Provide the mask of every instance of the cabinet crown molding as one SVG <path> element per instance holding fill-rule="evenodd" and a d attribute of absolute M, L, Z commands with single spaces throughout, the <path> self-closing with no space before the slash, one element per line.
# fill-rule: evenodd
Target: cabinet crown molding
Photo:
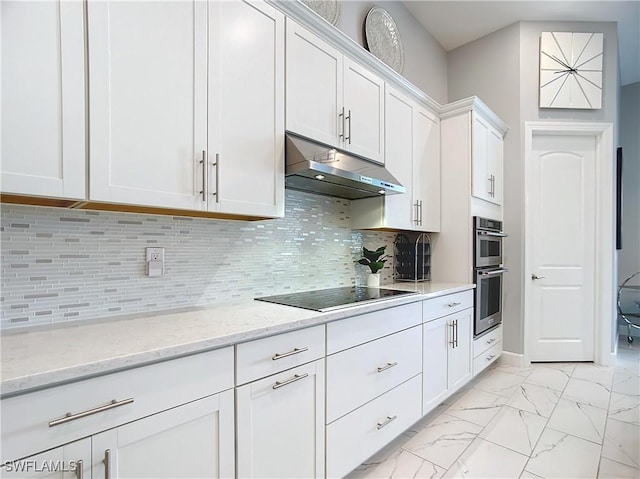
<path fill-rule="evenodd" d="M 373 71 L 386 81 L 399 88 L 405 93 L 410 95 L 425 106 L 436 113 L 441 113 L 442 105 L 433 99 L 401 75 L 389 67 L 341 31 L 322 18 L 299 0 L 265 0 L 265 1 L 327 42 L 354 60 Z"/>
<path fill-rule="evenodd" d="M 451 117 L 467 112 L 474 111 L 481 113 L 484 118 L 495 128 L 500 132 L 503 137 L 505 136 L 509 128 L 489 107 L 476 96 L 472 96 L 448 104 L 441 107 L 440 114 L 441 119 L 445 119 Z"/>

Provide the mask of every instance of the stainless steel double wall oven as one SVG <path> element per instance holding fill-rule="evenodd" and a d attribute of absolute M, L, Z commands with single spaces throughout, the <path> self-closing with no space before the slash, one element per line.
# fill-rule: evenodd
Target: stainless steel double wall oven
<path fill-rule="evenodd" d="M 475 294 L 475 310 L 474 335 L 477 336 L 501 323 L 502 319 L 502 306 L 503 274 L 508 271 L 503 266 L 503 239 L 507 236 L 502 230 L 502 222 L 477 216 L 473 218 L 474 224 L 473 232 L 474 236 L 474 269 L 476 289 Z"/>

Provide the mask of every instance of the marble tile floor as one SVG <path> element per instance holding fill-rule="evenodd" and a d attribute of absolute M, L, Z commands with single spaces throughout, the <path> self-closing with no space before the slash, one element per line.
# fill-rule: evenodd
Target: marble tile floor
<path fill-rule="evenodd" d="M 347 479 L 382 478 L 506 478 L 510 479 L 569 478 L 627 478 L 640 479 L 640 340 L 630 345 L 621 335 L 615 367 L 601 367 L 588 363 L 537 363 L 526 369 L 494 364 L 384 449 L 368 460 L 349 475 Z"/>

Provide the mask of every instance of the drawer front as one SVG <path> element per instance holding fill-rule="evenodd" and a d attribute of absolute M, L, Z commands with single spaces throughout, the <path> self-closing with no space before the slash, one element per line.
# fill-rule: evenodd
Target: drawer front
<path fill-rule="evenodd" d="M 492 347 L 497 343 L 502 341 L 502 326 L 500 325 L 481 337 L 474 339 L 473 346 L 474 351 L 473 356 L 474 358 L 483 353 Z"/>
<path fill-rule="evenodd" d="M 351 471 L 374 453 L 386 445 L 421 418 L 421 374 L 415 377 L 344 417 L 327 426 L 327 478 L 334 478 L 344 477 Z"/>
<path fill-rule="evenodd" d="M 330 423 L 342 416 L 409 379 L 422 371 L 421 357 L 422 349 L 421 326 L 416 327 L 378 339 L 333 355 L 327 358 L 327 423 Z"/>
<path fill-rule="evenodd" d="M 473 359 L 473 375 L 474 377 L 499 358 L 502 352 L 502 342 L 496 343 L 490 348 Z"/>
<path fill-rule="evenodd" d="M 277 373 L 309 362 L 325 356 L 325 325 L 312 327 L 236 345 L 236 352 L 237 384 L 242 384 Z"/>
<path fill-rule="evenodd" d="M 233 387 L 233 347 L 222 349 L 163 362 L 4 399 L 1 403 L 2 413 L 1 435 L 2 449 L 2 461 L 16 459 L 79 439 L 93 434 Z M 67 413 L 76 414 L 94 410 L 98 407 L 108 405 L 116 400 L 116 406 L 56 425 L 50 426 L 51 421 L 65 417 Z M 125 401 L 133 398 L 133 402 Z"/>
<path fill-rule="evenodd" d="M 424 322 L 430 321 L 446 315 L 450 314 L 469 308 L 473 307 L 473 289 L 423 301 L 423 309 L 422 313 Z"/>
<path fill-rule="evenodd" d="M 332 354 L 358 345 L 411 327 L 421 323 L 421 302 L 417 302 L 360 315 L 327 324 L 327 354 Z"/>

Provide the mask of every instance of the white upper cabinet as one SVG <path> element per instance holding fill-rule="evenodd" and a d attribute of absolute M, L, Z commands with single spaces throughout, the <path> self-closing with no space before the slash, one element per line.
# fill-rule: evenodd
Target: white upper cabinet
<path fill-rule="evenodd" d="M 476 197 L 498 205 L 502 205 L 502 173 L 503 151 L 503 136 L 483 118 L 476 112 L 472 112 L 472 173 L 473 177 L 472 184 L 472 194 Z"/>
<path fill-rule="evenodd" d="M 203 170 L 199 163 L 207 151 L 207 3 L 194 1 L 172 2 L 148 2 L 140 1 L 122 2 L 90 1 L 88 5 L 90 106 L 90 199 L 96 201 L 197 210 L 206 208 L 206 199 L 203 195 Z"/>
<path fill-rule="evenodd" d="M 1 193 L 80 199 L 85 199 L 86 143 L 86 104 L 84 21 L 84 3 L 76 0 L 37 2 L 3 0 L 0 4 L 1 27 L 0 32 L 2 49 L 1 56 L 2 83 L 1 92 L 1 136 L 0 141 Z"/>
<path fill-rule="evenodd" d="M 342 120 L 343 90 L 342 59 L 344 55 L 293 21 L 286 19 L 286 129 L 332 146 L 341 146 L 344 124 Z"/>
<path fill-rule="evenodd" d="M 344 148 L 366 158 L 379 162 L 384 164 L 384 81 L 373 73 L 344 56 Z"/>
<path fill-rule="evenodd" d="M 209 173 L 207 177 L 209 210 L 232 214 L 240 214 L 270 217 L 284 216 L 284 16 L 266 3 L 236 1 L 209 2 L 209 134 L 208 147 Z"/>
<path fill-rule="evenodd" d="M 90 200 L 97 201 L 207 211 L 233 215 L 282 216 L 284 212 L 283 147 L 284 115 L 283 59 L 284 55 L 284 17 L 272 7 L 259 2 L 251 3 L 236 0 L 229 2 L 88 2 L 90 65 Z"/>
<path fill-rule="evenodd" d="M 286 45 L 286 129 L 329 145 L 345 149 L 380 163 L 384 163 L 384 81 L 372 72 L 352 61 L 327 43 L 288 18 L 287 22 Z"/>
<path fill-rule="evenodd" d="M 352 202 L 352 226 L 356 229 L 383 228 L 415 231 L 436 232 L 440 230 L 440 123 L 437 116 L 413 100 L 387 85 L 385 96 L 384 124 L 385 140 L 385 167 L 406 189 L 406 193 L 377 198 L 368 198 Z"/>
<path fill-rule="evenodd" d="M 418 209 L 416 218 L 417 230 L 428 232 L 440 232 L 441 205 L 440 190 L 441 186 L 440 171 L 440 122 L 437 116 L 423 107 L 417 107 L 414 111 L 414 137 L 413 186 L 412 184 L 414 202 L 418 202 Z"/>

